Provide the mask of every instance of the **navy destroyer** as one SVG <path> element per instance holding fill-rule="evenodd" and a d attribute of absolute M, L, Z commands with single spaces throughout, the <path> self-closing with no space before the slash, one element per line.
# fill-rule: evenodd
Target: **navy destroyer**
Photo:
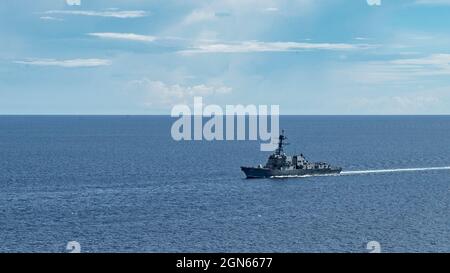
<path fill-rule="evenodd" d="M 273 154 L 269 156 L 268 160 L 265 166 L 260 165 L 257 167 L 241 167 L 241 169 L 249 179 L 256 178 L 265 178 L 288 177 L 310 176 L 319 175 L 341 174 L 342 168 L 338 167 L 334 167 L 327 163 L 321 162 L 309 162 L 302 154 L 300 155 L 289 156 L 284 153 L 284 146 L 287 145 L 285 134 L 284 136 L 284 129 L 279 137 L 278 147 Z"/>

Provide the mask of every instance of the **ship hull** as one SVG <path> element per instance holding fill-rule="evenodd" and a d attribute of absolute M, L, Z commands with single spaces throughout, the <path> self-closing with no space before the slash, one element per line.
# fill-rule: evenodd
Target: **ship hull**
<path fill-rule="evenodd" d="M 248 167 L 241 167 L 241 169 L 244 173 L 248 179 L 268 178 L 281 177 L 290 177 L 313 176 L 328 175 L 339 174 L 342 172 L 342 168 L 313 169 L 301 169 L 283 170 L 262 168 Z"/>

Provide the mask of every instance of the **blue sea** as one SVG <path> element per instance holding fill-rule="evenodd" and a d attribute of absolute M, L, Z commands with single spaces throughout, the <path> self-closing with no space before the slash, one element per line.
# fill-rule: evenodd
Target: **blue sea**
<path fill-rule="evenodd" d="M 260 152 L 260 141 L 178 142 L 171 139 L 170 130 L 173 119 L 166 116 L 1 116 L 0 121 L 0 252 L 65 252 L 68 241 L 79 241 L 82 252 L 366 252 L 368 241 L 378 241 L 382 252 L 450 252 L 450 170 L 429 168 L 450 166 L 450 116 L 281 116 L 281 125 L 289 138 L 288 153 L 304 153 L 311 161 L 324 161 L 343 167 L 347 174 L 337 176 L 279 179 L 245 180 L 240 165 L 257 165 L 266 161 L 268 153 Z M 421 170 L 398 171 L 398 169 L 425 168 Z"/>

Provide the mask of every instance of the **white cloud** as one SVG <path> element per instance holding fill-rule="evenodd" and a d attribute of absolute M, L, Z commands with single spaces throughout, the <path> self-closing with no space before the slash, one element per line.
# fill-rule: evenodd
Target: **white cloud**
<path fill-rule="evenodd" d="M 393 99 L 400 107 L 405 109 L 418 108 L 423 108 L 431 106 L 436 104 L 440 102 L 439 98 L 432 96 L 394 96 Z"/>
<path fill-rule="evenodd" d="M 210 20 L 216 18 L 216 14 L 213 10 L 205 9 L 199 9 L 193 11 L 184 18 L 183 23 L 183 24 L 187 25 L 199 22 Z"/>
<path fill-rule="evenodd" d="M 285 52 L 296 51 L 319 50 L 337 50 L 342 51 L 374 48 L 374 45 L 366 44 L 329 43 L 288 42 L 266 42 L 254 41 L 232 42 L 222 42 L 212 39 L 198 39 L 194 41 L 189 42 L 195 44 L 184 50 L 179 51 L 179 53 L 184 54 L 209 53 L 239 53 L 262 52 Z M 88 35 L 100 38 L 109 39 L 125 40 L 141 42 L 151 42 L 164 39 L 180 40 L 180 38 L 170 37 L 160 37 L 130 33 L 102 32 L 97 33 L 86 33 Z"/>
<path fill-rule="evenodd" d="M 339 78 L 344 78 L 351 79 L 354 81 L 367 84 L 380 84 L 388 82 L 394 84 L 402 84 L 423 81 L 424 77 L 449 76 L 450 74 L 450 54 L 433 54 L 428 56 L 419 58 L 412 58 L 398 59 L 383 61 L 373 61 L 354 65 L 349 69 L 342 69 L 337 72 Z"/>
<path fill-rule="evenodd" d="M 40 18 L 41 20 L 54 21 L 63 21 L 63 19 L 50 16 L 41 16 Z"/>
<path fill-rule="evenodd" d="M 104 11 L 93 11 L 85 10 L 87 11 L 79 10 L 50 10 L 45 12 L 47 14 L 56 14 L 73 15 L 88 16 L 109 17 L 119 18 L 123 19 L 128 18 L 136 18 L 148 16 L 146 12 L 141 10 L 125 11 L 112 10 Z"/>
<path fill-rule="evenodd" d="M 145 97 L 144 103 L 148 106 L 171 106 L 182 103 L 185 104 L 191 104 L 193 100 L 193 97 L 198 96 L 206 97 L 216 95 L 226 94 L 231 92 L 233 89 L 222 84 L 202 84 L 190 86 L 185 86 L 177 84 L 170 85 L 161 81 L 155 81 L 147 79 L 140 80 L 131 82 L 132 89 L 142 92 Z"/>
<path fill-rule="evenodd" d="M 245 13 L 255 13 L 255 11 L 269 11 L 288 10 L 289 8 L 293 10 L 297 13 L 309 12 L 312 7 L 316 4 L 317 0 L 244 0 L 246 1 L 238 0 L 212 0 L 210 1 L 199 1 L 202 7 L 205 8 L 205 7 L 212 8 L 216 10 L 226 10 L 230 11 L 234 14 Z"/>
<path fill-rule="evenodd" d="M 361 111 L 371 114 L 377 114 L 381 113 L 386 114 L 400 114 L 423 113 L 432 113 L 436 108 L 439 109 L 442 102 L 446 98 L 432 92 L 418 92 L 420 93 L 405 94 L 390 96 L 364 97 L 352 99 L 346 103 L 350 103 L 355 108 Z"/>
<path fill-rule="evenodd" d="M 81 4 L 81 0 L 66 0 L 67 5 L 74 6 L 80 6 Z"/>
<path fill-rule="evenodd" d="M 400 65 L 418 65 L 420 66 L 431 65 L 447 69 L 450 68 L 450 54 L 434 54 L 429 56 L 420 58 L 406 59 L 400 59 L 391 61 L 390 63 Z"/>
<path fill-rule="evenodd" d="M 450 75 L 450 54 L 433 54 L 428 56 L 420 58 L 398 59 L 385 62 L 375 62 L 374 65 L 378 65 L 379 69 L 385 69 L 386 73 L 390 73 L 394 76 L 398 76 L 403 78 L 414 79 L 417 77 L 429 76 L 433 76 Z"/>
<path fill-rule="evenodd" d="M 100 38 L 110 39 L 125 40 L 135 41 L 144 42 L 151 42 L 156 40 L 157 38 L 153 36 L 143 35 L 131 33 L 118 33 L 106 32 L 104 33 L 88 33 L 88 35 Z"/>
<path fill-rule="evenodd" d="M 29 60 L 25 60 L 15 61 L 15 63 L 22 64 L 40 66 L 56 66 L 68 68 L 83 67 L 93 67 L 111 65 L 112 62 L 110 60 L 102 59 L 71 59 L 67 60 L 45 59 L 31 59 Z"/>
<path fill-rule="evenodd" d="M 366 0 L 368 5 L 373 6 L 380 6 L 382 4 L 381 1 L 382 0 Z"/>
<path fill-rule="evenodd" d="M 212 0 L 208 1 L 194 1 L 196 5 L 196 8 L 186 15 L 184 19 L 181 22 L 180 26 L 184 26 L 195 23 L 214 20 L 224 16 L 218 16 L 222 14 L 232 15 L 235 19 L 239 18 L 243 19 L 245 23 L 248 23 L 247 19 L 250 15 L 253 21 L 255 18 L 255 13 L 265 13 L 276 12 L 282 10 L 284 11 L 284 15 L 289 14 L 297 16 L 301 15 L 310 14 L 314 10 L 317 5 L 318 0 L 239 0 Z"/>
<path fill-rule="evenodd" d="M 208 43 L 196 45 L 187 50 L 179 51 L 183 54 L 206 53 L 238 53 L 261 52 L 283 52 L 309 50 L 351 50 L 372 48 L 373 46 L 366 44 L 356 44 L 334 43 L 310 43 L 288 42 L 270 42 L 248 41 L 243 42 L 229 43 Z"/>

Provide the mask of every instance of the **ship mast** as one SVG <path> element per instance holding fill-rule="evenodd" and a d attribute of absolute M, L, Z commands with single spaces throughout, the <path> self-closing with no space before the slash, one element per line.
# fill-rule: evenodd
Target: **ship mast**
<path fill-rule="evenodd" d="M 278 148 L 277 148 L 275 153 L 276 155 L 280 155 L 284 153 L 283 148 L 284 144 L 285 145 L 287 144 L 282 142 L 287 139 L 284 135 L 284 130 L 282 130 L 282 132 L 280 136 L 279 137 Z"/>

